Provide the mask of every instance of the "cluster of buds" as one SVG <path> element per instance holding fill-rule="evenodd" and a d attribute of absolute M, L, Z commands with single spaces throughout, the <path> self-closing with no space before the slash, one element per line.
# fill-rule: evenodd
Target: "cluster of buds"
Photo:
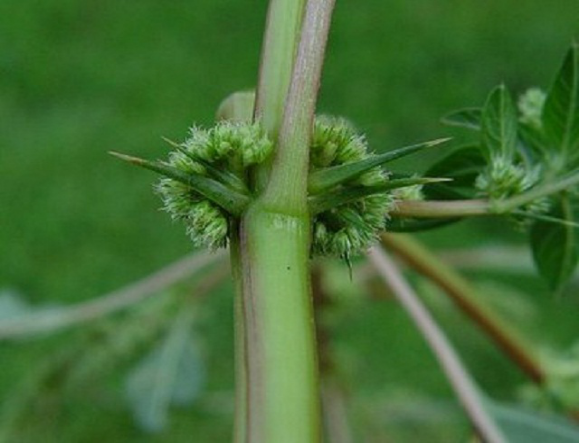
<path fill-rule="evenodd" d="M 389 212 L 392 208 L 401 189 L 416 189 L 422 185 L 440 180 L 414 177 L 402 179 L 391 179 L 382 167 L 387 162 L 440 143 L 444 140 L 423 143 L 376 155 L 369 152 L 365 137 L 357 133 L 353 126 L 346 119 L 321 116 L 315 120 L 310 149 L 310 168 L 308 180 L 308 198 L 312 220 L 312 255 L 330 255 L 347 259 L 367 249 L 385 227 Z M 191 128 L 189 137 L 181 144 L 170 142 L 174 148 L 166 161 L 150 161 L 119 154 L 114 154 L 122 159 L 159 173 L 163 176 L 154 188 L 163 201 L 163 208 L 173 219 L 184 223 L 188 234 L 196 246 L 214 249 L 227 246 L 232 227 L 258 193 L 253 178 L 255 167 L 267 161 L 273 153 L 274 145 L 259 123 L 250 123 L 242 121 L 220 121 L 211 129 Z"/>

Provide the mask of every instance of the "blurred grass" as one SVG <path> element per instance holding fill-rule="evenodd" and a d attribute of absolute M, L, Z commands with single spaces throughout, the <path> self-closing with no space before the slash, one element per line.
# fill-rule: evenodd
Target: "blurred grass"
<path fill-rule="evenodd" d="M 34 303 L 72 303 L 87 299 L 151 272 L 192 249 L 182 229 L 157 210 L 160 201 L 150 192 L 154 177 L 121 164 L 105 154 L 110 149 L 151 157 L 162 157 L 167 149 L 160 136 L 181 140 L 192 123 L 209 124 L 220 100 L 232 91 L 252 87 L 255 82 L 266 2 L 211 0 L 182 1 L 2 0 L 0 8 L 0 287 L 14 288 Z M 454 108 L 482 103 L 489 88 L 503 81 L 519 93 L 529 86 L 548 86 L 571 39 L 579 33 L 579 3 L 573 0 L 510 2 L 499 1 L 449 0 L 444 2 L 371 0 L 363 2 L 338 2 L 320 102 L 320 111 L 348 116 L 364 130 L 377 151 L 450 133 L 437 122 L 440 116 Z M 345 315 L 337 333 L 339 343 L 357 350 L 355 377 L 362 393 L 392 386 L 412 386 L 415 390 L 450 398 L 449 390 L 428 352 L 400 310 L 388 303 L 377 307 L 361 304 Z M 54 436 L 35 441 L 83 442 L 102 441 L 222 441 L 228 437 L 230 419 L 197 411 L 178 413 L 169 435 L 146 438 L 135 429 L 122 405 L 109 409 L 77 397 L 54 426 Z M 512 383 L 521 379 L 516 371 L 479 336 L 461 340 L 464 324 L 456 321 L 448 327 L 461 332 L 457 341 L 483 385 L 499 396 L 509 396 Z M 231 317 L 229 293 L 211 300 L 208 309 L 214 321 L 206 327 L 212 363 L 222 366 L 212 382 L 222 390 L 231 386 L 230 359 Z M 23 372 L 67 341 L 68 335 L 48 342 L 1 346 L 0 395 L 5 394 Z M 548 315 L 539 320 L 546 338 L 568 344 L 577 330 L 569 309 L 547 300 L 543 285 L 533 281 L 523 284 Z M 435 245 L 467 245 L 485 242 L 489 236 L 504 230 L 501 225 L 469 223 L 424 237 Z M 424 160 L 403 163 L 403 168 L 425 169 Z"/>

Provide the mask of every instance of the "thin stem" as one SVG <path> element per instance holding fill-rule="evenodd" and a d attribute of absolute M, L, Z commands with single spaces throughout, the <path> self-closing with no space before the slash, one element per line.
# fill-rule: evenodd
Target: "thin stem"
<path fill-rule="evenodd" d="M 296 51 L 299 40 L 301 24 L 304 10 L 305 0 L 272 0 L 269 5 L 260 65 L 258 84 L 254 115 L 254 120 L 259 120 L 274 140 L 277 136 L 283 116 L 283 110 L 291 79 Z"/>
<path fill-rule="evenodd" d="M 306 211 L 309 157 L 309 148 L 317 98 L 329 29 L 335 0 L 308 0 L 301 37 L 290 87 L 278 140 L 278 144 L 269 182 L 263 200 L 281 209 Z"/>
<path fill-rule="evenodd" d="M 395 253 L 406 263 L 415 270 L 428 278 L 441 288 L 465 314 L 475 322 L 494 342 L 530 379 L 539 384 L 543 383 L 545 379 L 545 372 L 531 351 L 532 347 L 527 343 L 493 311 L 479 302 L 474 290 L 466 280 L 422 245 L 411 237 L 406 235 L 399 235 L 383 234 L 380 239 L 384 245 Z"/>
<path fill-rule="evenodd" d="M 190 276 L 200 270 L 223 259 L 224 254 L 203 252 L 193 254 L 177 261 L 138 281 L 119 289 L 91 300 L 63 308 L 30 314 L 20 318 L 4 320 L 0 324 L 0 340 L 11 339 L 45 333 L 49 333 L 89 322 L 128 308 L 143 301 L 148 297 Z"/>
<path fill-rule="evenodd" d="M 472 200 L 427 201 L 414 201 L 410 200 L 404 201 L 399 201 L 390 215 L 394 217 L 427 218 L 447 218 L 473 216 L 481 216 L 492 215 L 491 206 L 490 201 L 479 199 Z"/>
<path fill-rule="evenodd" d="M 277 140 L 283 117 L 285 103 L 291 80 L 301 29 L 305 6 L 305 0 L 270 0 L 260 64 L 258 83 L 255 101 L 254 120 L 260 121 L 272 140 Z M 260 192 L 267 186 L 272 159 L 270 158 L 263 164 L 258 166 L 254 172 L 253 177 L 255 189 Z"/>
<path fill-rule="evenodd" d="M 370 259 L 383 279 L 385 284 L 390 287 L 394 295 L 405 309 L 433 351 L 455 392 L 479 434 L 486 443 L 502 443 L 507 441 L 493 419 L 486 411 L 483 405 L 484 400 L 480 394 L 478 388 L 466 370 L 444 333 L 436 323 L 392 260 L 381 250 L 374 247 L 369 254 Z"/>
<path fill-rule="evenodd" d="M 243 307 L 246 344 L 247 382 L 246 441 L 253 443 L 314 443 L 320 441 L 319 385 L 318 381 L 313 313 L 308 272 L 311 228 L 307 205 L 307 178 L 309 141 L 329 24 L 334 0 L 308 0 L 297 57 L 295 64 L 270 179 L 263 195 L 253 203 L 242 218 L 240 232 L 240 249 L 243 285 Z M 275 23 L 269 22 L 267 26 L 275 28 Z"/>

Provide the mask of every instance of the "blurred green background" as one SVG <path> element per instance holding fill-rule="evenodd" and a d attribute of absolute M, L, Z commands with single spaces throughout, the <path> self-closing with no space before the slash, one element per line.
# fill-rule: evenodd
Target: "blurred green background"
<path fill-rule="evenodd" d="M 266 6 L 266 1 L 232 0 L 45 0 L 1 0 L 0 5 L 0 290 L 16 291 L 32 304 L 71 304 L 86 300 L 140 278 L 192 250 L 182 228 L 157 209 L 161 204 L 151 191 L 152 175 L 121 164 L 105 153 L 111 149 L 152 158 L 164 156 L 167 148 L 160 136 L 182 140 L 191 124 L 210 124 L 219 101 L 233 91 L 254 87 Z M 453 133 L 439 124 L 439 117 L 454 108 L 481 104 L 490 88 L 503 81 L 518 93 L 531 86 L 548 86 L 569 44 L 579 30 L 579 2 L 574 0 L 478 1 L 367 0 L 337 2 L 319 107 L 322 112 L 348 116 L 366 133 L 374 149 L 383 150 Z M 439 369 L 402 311 L 392 303 L 372 304 L 347 297 L 335 320 L 336 344 L 353 397 L 353 415 L 359 442 L 417 441 L 415 432 L 430 432 L 433 441 L 463 441 L 469 435 L 464 420 Z M 18 442 L 132 442 L 227 441 L 230 434 L 232 376 L 231 290 L 226 287 L 204 305 L 205 314 L 200 324 L 209 375 L 204 397 L 223 395 L 224 407 L 208 407 L 209 400 L 176 412 L 164 433 L 146 435 L 134 423 L 119 386 L 123 371 L 114 371 L 90 389 L 74 392 L 51 406 L 49 418 L 32 415 L 28 426 L 35 428 Z M 445 315 L 446 327 L 482 385 L 497 398 L 513 399 L 522 375 L 451 309 Z M 528 290 L 520 302 L 537 314 L 524 326 L 533 340 L 567 347 L 576 335 L 577 297 L 554 301 L 540 280 L 529 277 L 517 280 L 518 290 Z M 73 330 L 48 339 L 0 344 L 0 398 L 11 399 L 10 392 L 29 372 L 79 335 Z M 421 237 L 435 246 L 448 248 L 495 244 L 505 237 L 517 244 L 525 237 L 496 223 L 471 222 Z M 399 166 L 406 171 L 423 171 L 429 164 L 423 157 Z M 492 275 L 472 275 L 485 283 Z"/>

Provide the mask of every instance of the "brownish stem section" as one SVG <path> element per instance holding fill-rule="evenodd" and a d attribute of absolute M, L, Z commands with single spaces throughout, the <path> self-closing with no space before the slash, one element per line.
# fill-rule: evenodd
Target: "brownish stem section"
<path fill-rule="evenodd" d="M 534 382 L 541 385 L 546 381 L 546 374 L 534 355 L 529 351 L 530 347 L 509 327 L 496 314 L 476 300 L 474 290 L 463 277 L 441 261 L 422 245 L 410 237 L 403 235 L 383 234 L 381 238 L 382 244 L 397 255 L 409 266 L 429 279 L 442 289 L 464 313 L 478 325 L 509 358 Z"/>

